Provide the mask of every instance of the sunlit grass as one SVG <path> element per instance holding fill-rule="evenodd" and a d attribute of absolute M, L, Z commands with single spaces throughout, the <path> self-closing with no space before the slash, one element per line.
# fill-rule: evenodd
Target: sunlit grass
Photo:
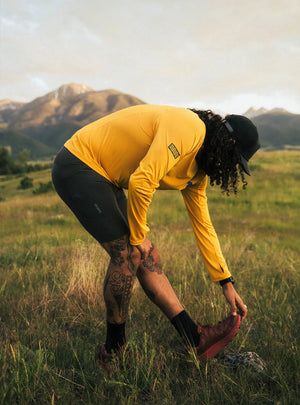
<path fill-rule="evenodd" d="M 183 353 L 176 331 L 157 308 L 151 303 L 136 282 L 130 308 L 127 333 L 132 353 L 132 366 L 124 371 L 115 366 L 110 377 L 95 365 L 94 357 L 105 338 L 105 308 L 102 296 L 103 281 L 108 261 L 107 255 L 80 225 L 54 192 L 34 196 L 31 189 L 18 190 L 19 177 L 0 177 L 0 239 L 0 404 L 53 403 L 170 404 L 296 404 L 299 397 L 299 303 L 300 169 L 300 152 L 260 152 L 254 160 L 247 190 L 241 192 L 239 196 L 224 197 L 217 188 L 208 188 L 209 206 L 212 219 L 218 233 L 224 255 L 236 280 L 236 287 L 248 306 L 249 314 L 233 342 L 227 347 L 226 351 L 254 351 L 266 361 L 267 368 L 261 375 L 248 368 L 230 369 L 218 358 L 204 365 L 192 354 Z M 208 323 L 215 322 L 226 316 L 228 309 L 218 284 L 212 284 L 202 262 L 180 193 L 158 192 L 154 197 L 148 219 L 151 229 L 150 238 L 159 248 L 164 269 L 184 306 L 195 320 Z M 50 179 L 50 170 L 32 174 L 35 186 Z"/>

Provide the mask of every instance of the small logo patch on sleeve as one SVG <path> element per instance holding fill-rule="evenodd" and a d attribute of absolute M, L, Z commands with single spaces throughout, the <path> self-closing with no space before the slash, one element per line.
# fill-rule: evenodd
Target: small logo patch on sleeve
<path fill-rule="evenodd" d="M 174 144 L 172 142 L 168 147 L 175 159 L 177 159 L 180 155 L 179 151 L 178 150 Z"/>

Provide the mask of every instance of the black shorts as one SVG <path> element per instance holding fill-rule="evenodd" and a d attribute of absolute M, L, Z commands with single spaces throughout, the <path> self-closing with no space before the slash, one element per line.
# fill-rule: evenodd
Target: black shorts
<path fill-rule="evenodd" d="M 87 231 L 100 243 L 113 241 L 129 234 L 129 227 L 127 217 L 127 200 L 124 191 L 113 184 L 92 169 L 75 156 L 64 147 L 63 147 L 58 154 L 54 162 L 52 172 L 52 177 L 53 183 L 57 192 L 61 198 L 70 208 Z"/>

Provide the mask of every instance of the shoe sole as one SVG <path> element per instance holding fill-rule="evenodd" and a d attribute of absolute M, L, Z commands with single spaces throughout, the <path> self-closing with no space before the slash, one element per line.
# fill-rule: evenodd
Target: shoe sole
<path fill-rule="evenodd" d="M 230 333 L 210 347 L 205 352 L 200 355 L 200 358 L 204 360 L 209 360 L 216 356 L 217 353 L 229 343 L 230 343 L 237 333 L 240 326 L 241 317 L 238 315 L 238 321 L 231 331 L 230 332 Z"/>

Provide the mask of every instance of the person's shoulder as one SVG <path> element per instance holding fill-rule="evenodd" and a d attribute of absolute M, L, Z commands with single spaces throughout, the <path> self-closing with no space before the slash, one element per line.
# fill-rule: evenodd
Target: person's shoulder
<path fill-rule="evenodd" d="M 187 108 L 182 107 L 170 106 L 165 106 L 153 105 L 149 108 L 152 108 L 162 117 L 176 121 L 202 130 L 205 129 L 205 125 L 203 121 L 194 112 Z"/>
<path fill-rule="evenodd" d="M 129 112 L 141 113 L 141 116 L 145 118 L 150 116 L 155 126 L 166 127 L 171 131 L 174 137 L 179 136 L 191 149 L 202 144 L 206 133 L 206 128 L 204 123 L 196 113 L 187 108 L 167 105 L 144 104 L 125 109 Z"/>
<path fill-rule="evenodd" d="M 177 117 L 177 120 L 181 121 L 182 123 L 190 128 L 192 128 L 196 131 L 200 131 L 202 133 L 205 129 L 205 125 L 203 121 L 194 112 L 187 108 L 173 107 L 171 110 L 173 115 Z"/>
<path fill-rule="evenodd" d="M 206 132 L 206 128 L 204 122 L 200 119 L 198 115 L 189 109 L 181 107 L 166 106 L 161 110 L 160 117 L 160 122 L 162 122 L 170 128 L 176 134 L 181 137 L 183 143 L 187 146 L 187 150 L 191 150 L 195 148 L 199 148 L 203 142 L 205 137 Z"/>

